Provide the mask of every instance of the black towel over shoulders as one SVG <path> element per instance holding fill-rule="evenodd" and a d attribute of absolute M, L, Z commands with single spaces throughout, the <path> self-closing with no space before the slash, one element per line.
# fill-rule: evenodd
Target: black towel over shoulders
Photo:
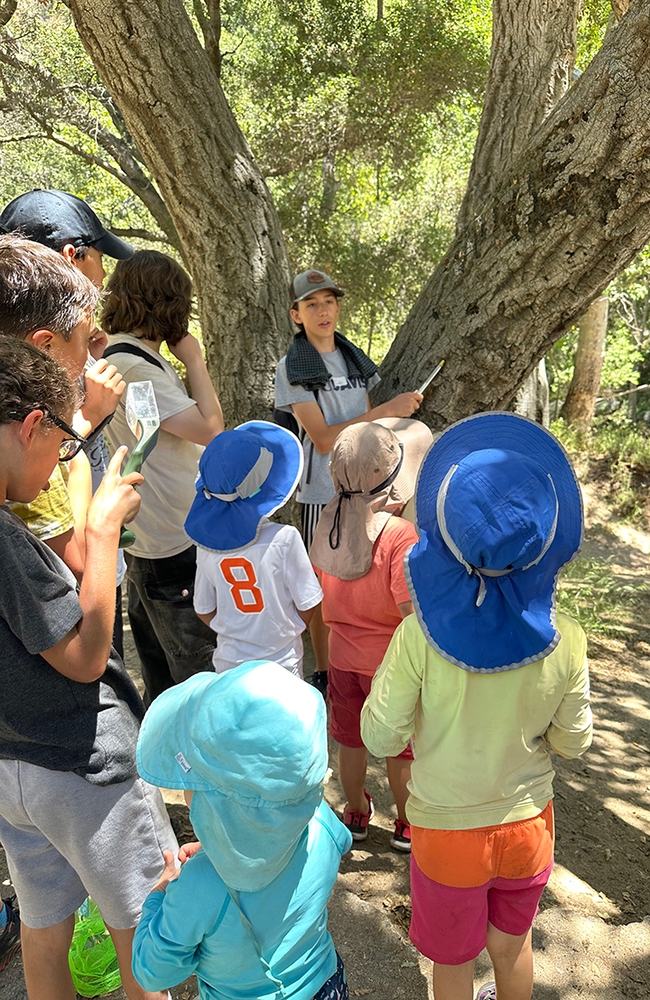
<path fill-rule="evenodd" d="M 286 372 L 289 383 L 293 385 L 301 384 L 308 391 L 324 388 L 331 376 L 320 354 L 307 338 L 305 332 L 299 332 L 295 336 L 286 356 Z M 334 336 L 336 348 L 340 349 L 346 364 L 349 377 L 363 378 L 366 382 L 379 371 L 377 365 L 359 348 L 337 331 Z"/>

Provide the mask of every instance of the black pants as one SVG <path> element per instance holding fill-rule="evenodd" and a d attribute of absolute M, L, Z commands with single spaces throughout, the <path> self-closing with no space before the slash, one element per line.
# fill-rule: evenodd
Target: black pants
<path fill-rule="evenodd" d="M 196 566 L 196 548 L 192 546 L 175 556 L 158 559 L 143 559 L 126 552 L 128 595 L 128 614 L 134 641 L 140 659 L 145 691 L 144 701 L 147 706 L 163 691 L 200 671 L 213 671 L 212 658 L 217 636 L 198 617 L 193 608 L 193 595 Z"/>

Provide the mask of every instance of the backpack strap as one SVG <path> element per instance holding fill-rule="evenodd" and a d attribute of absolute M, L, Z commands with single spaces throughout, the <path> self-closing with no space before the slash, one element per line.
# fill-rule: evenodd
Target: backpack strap
<path fill-rule="evenodd" d="M 147 352 L 138 346 L 127 343 L 117 343 L 109 346 L 104 352 L 103 357 L 107 358 L 119 353 L 134 355 L 164 371 L 164 366 L 159 360 L 154 358 Z"/>

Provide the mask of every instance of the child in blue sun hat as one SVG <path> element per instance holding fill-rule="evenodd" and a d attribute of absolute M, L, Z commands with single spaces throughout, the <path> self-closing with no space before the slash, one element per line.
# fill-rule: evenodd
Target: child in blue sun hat
<path fill-rule="evenodd" d="M 250 659 L 271 658 L 302 678 L 303 649 L 301 635 L 322 599 L 322 592 L 297 528 L 271 522 L 268 518 L 288 501 L 298 483 L 303 469 L 303 453 L 299 440 L 286 429 L 267 421 L 250 421 L 217 436 L 206 448 L 200 460 L 196 496 L 185 523 L 185 531 L 197 545 L 197 570 L 193 605 L 200 618 L 219 635 L 212 663 L 218 674 Z"/>
<path fill-rule="evenodd" d="M 275 663 L 259 661 L 243 664 L 221 675 L 202 673 L 160 695 L 150 707 L 138 740 L 137 762 L 140 775 L 154 786 L 183 789 L 201 849 L 177 873 L 171 852 L 167 852 L 165 873 L 147 899 L 134 943 L 133 974 L 146 991 L 171 987 L 196 972 L 201 1000 L 272 1000 L 277 996 L 292 1000 L 348 1000 L 344 968 L 327 929 L 327 907 L 342 855 L 351 847 L 352 837 L 322 799 L 328 761 L 325 705 L 319 693 Z"/>
<path fill-rule="evenodd" d="M 549 750 L 568 758 L 580 756 L 591 744 L 592 731 L 585 635 L 578 624 L 554 608 L 558 570 L 575 556 L 582 539 L 582 506 L 579 485 L 562 446 L 546 429 L 516 414 L 495 412 L 470 417 L 448 428 L 432 446 L 419 473 L 415 506 L 419 538 L 406 556 L 406 574 L 415 612 L 397 628 L 362 712 L 361 736 L 373 755 L 393 755 L 403 750 L 414 733 L 415 754 L 406 809 L 412 836 L 411 874 L 412 904 L 411 941 L 434 962 L 434 995 L 472 1000 L 474 959 L 487 945 L 497 980 L 479 990 L 480 1000 L 495 1000 L 496 994 L 530 996 L 534 984 L 530 929 L 553 865 L 553 767 Z"/>

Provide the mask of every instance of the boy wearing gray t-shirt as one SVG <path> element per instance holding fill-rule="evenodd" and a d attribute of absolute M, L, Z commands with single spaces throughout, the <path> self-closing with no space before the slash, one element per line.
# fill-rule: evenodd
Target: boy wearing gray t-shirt
<path fill-rule="evenodd" d="M 308 550 L 322 509 L 335 495 L 329 472 L 330 452 L 338 434 L 352 423 L 371 421 L 383 417 L 410 417 L 419 407 L 423 397 L 417 392 L 402 393 L 385 403 L 371 409 L 368 393 L 380 380 L 377 367 L 366 354 L 336 330 L 343 292 L 324 271 L 313 269 L 297 274 L 290 287 L 291 316 L 299 330 L 287 354 L 276 367 L 275 407 L 293 414 L 304 432 L 303 443 L 305 466 L 297 497 L 301 510 L 302 537 Z M 328 631 L 318 610 L 311 621 L 310 632 L 316 658 L 316 671 L 313 682 L 322 692 L 326 689 L 328 658 Z"/>

